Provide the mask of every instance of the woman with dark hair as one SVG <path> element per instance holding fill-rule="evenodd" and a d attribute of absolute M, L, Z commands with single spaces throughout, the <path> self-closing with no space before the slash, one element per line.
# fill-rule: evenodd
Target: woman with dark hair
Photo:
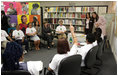
<path fill-rule="evenodd" d="M 92 33 L 93 25 L 93 20 L 90 16 L 90 12 L 86 13 L 86 25 L 85 30 L 85 34 Z"/>
<path fill-rule="evenodd" d="M 23 56 L 23 50 L 21 46 L 15 42 L 8 42 L 5 50 L 2 56 L 3 62 L 2 72 L 3 71 L 12 71 L 20 69 L 19 66 L 20 68 L 19 61 L 20 60 L 22 60 Z"/>
<path fill-rule="evenodd" d="M 39 71 L 40 71 L 43 63 L 40 61 L 35 61 L 37 62 L 33 61 L 23 62 L 24 61 L 24 57 L 23 50 L 21 46 L 15 42 L 9 42 L 8 41 L 7 46 L 3 54 L 2 53 L 2 58 L 3 64 L 1 70 L 2 71 L 9 71 L 22 70 L 30 72 L 30 73 L 35 75 L 39 75 Z"/>
<path fill-rule="evenodd" d="M 34 24 L 34 26 L 37 32 L 37 35 L 40 36 L 41 32 L 40 28 L 41 30 L 39 22 L 40 21 L 36 21 Z"/>
<path fill-rule="evenodd" d="M 49 65 L 48 70 L 50 71 L 54 71 L 57 75 L 58 73 L 58 68 L 61 60 L 69 56 L 74 55 L 73 53 L 73 49 L 71 52 L 69 46 L 67 39 L 63 38 L 60 39 L 58 39 L 57 48 L 57 53 L 53 58 L 50 64 Z M 71 68 L 70 67 L 70 69 L 71 69 Z"/>
<path fill-rule="evenodd" d="M 95 32 L 95 28 L 100 28 L 102 31 L 102 35 L 105 36 L 106 36 L 106 21 L 104 17 L 100 16 L 97 16 L 99 15 L 95 12 L 93 12 L 92 15 L 94 22 L 94 27 L 93 25 L 94 29 L 93 27 L 93 32 Z"/>
<path fill-rule="evenodd" d="M 48 49 L 50 49 L 51 45 L 54 45 L 53 40 L 52 31 L 50 27 L 49 27 L 47 22 L 42 23 L 44 24 L 43 33 L 43 38 L 47 41 L 48 45 Z"/>
<path fill-rule="evenodd" d="M 35 28 L 33 26 L 32 28 L 32 23 L 30 23 L 32 22 L 28 23 L 28 28 L 26 30 L 26 34 L 31 37 L 29 38 L 34 41 L 35 48 L 36 50 L 40 50 L 39 46 L 40 42 L 40 38 L 37 36 L 37 32 Z"/>

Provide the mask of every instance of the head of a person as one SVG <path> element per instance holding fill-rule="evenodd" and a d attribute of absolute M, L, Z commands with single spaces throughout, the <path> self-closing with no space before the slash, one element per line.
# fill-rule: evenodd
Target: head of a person
<path fill-rule="evenodd" d="M 63 23 L 63 21 L 61 20 L 59 20 L 59 24 L 62 25 Z"/>
<path fill-rule="evenodd" d="M 96 40 L 100 38 L 101 38 L 102 30 L 99 28 L 95 28 L 95 33 L 94 31 L 95 38 Z"/>
<path fill-rule="evenodd" d="M 13 3 L 10 3 L 9 6 L 11 8 L 13 8 Z"/>
<path fill-rule="evenodd" d="M 25 7 L 26 3 L 25 2 L 21 2 L 22 7 Z"/>
<path fill-rule="evenodd" d="M 90 12 L 89 12 L 87 13 L 86 14 L 86 18 L 90 18 Z"/>
<path fill-rule="evenodd" d="M 92 12 L 92 17 L 94 18 L 98 18 L 98 14 L 96 12 Z"/>
<path fill-rule="evenodd" d="M 39 21 L 36 21 L 36 26 L 40 26 L 39 23 Z"/>
<path fill-rule="evenodd" d="M 24 15 L 22 15 L 21 18 L 22 23 L 25 24 L 26 24 L 27 20 L 27 17 Z"/>
<path fill-rule="evenodd" d="M 21 46 L 15 42 L 8 42 L 5 50 L 3 54 L 2 53 L 3 66 L 4 67 L 2 67 L 4 71 L 9 71 L 18 70 L 19 68 L 19 60 L 22 60 L 23 58 L 23 50 Z"/>
<path fill-rule="evenodd" d="M 40 6 L 36 3 L 32 5 L 33 9 L 36 9 Z"/>
<path fill-rule="evenodd" d="M 5 15 L 5 13 L 2 9 L 1 14 L 1 15 Z"/>
<path fill-rule="evenodd" d="M 58 38 L 57 49 L 57 53 L 60 54 L 65 54 L 69 51 L 70 51 L 69 45 L 67 39 L 63 38 L 59 39 Z"/>
<path fill-rule="evenodd" d="M 44 27 L 48 27 L 48 22 L 45 21 L 43 24 L 44 24 Z"/>
<path fill-rule="evenodd" d="M 88 35 L 87 33 L 86 40 L 87 44 L 93 44 L 91 43 L 95 42 L 95 35 L 91 33 L 89 33 Z"/>
<path fill-rule="evenodd" d="M 29 29 L 30 28 L 32 27 L 32 23 L 30 21 L 28 24 Z"/>
<path fill-rule="evenodd" d="M 35 16 L 33 18 L 34 23 L 35 22 L 39 19 Z"/>
<path fill-rule="evenodd" d="M 20 26 L 18 24 L 16 27 L 16 30 L 19 30 L 20 28 Z"/>

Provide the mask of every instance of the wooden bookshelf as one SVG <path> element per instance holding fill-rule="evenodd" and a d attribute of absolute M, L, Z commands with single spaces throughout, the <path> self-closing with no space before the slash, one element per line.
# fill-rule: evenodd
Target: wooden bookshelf
<path fill-rule="evenodd" d="M 69 30 L 69 26 L 70 22 L 70 20 L 75 28 L 75 32 L 84 33 L 85 29 L 84 31 L 85 27 L 86 13 L 88 12 L 92 13 L 93 12 L 101 13 L 100 12 L 102 9 L 103 7 L 104 11 L 102 13 L 107 13 L 108 6 L 104 5 L 106 6 L 102 6 L 103 5 L 99 6 L 73 6 L 75 7 L 67 6 L 51 6 L 43 7 L 43 20 L 48 21 L 48 23 L 52 24 L 54 31 L 59 24 L 58 23 L 58 22 L 61 18 L 63 21 L 63 25 L 65 25 L 67 30 L 67 32 L 71 32 Z"/>

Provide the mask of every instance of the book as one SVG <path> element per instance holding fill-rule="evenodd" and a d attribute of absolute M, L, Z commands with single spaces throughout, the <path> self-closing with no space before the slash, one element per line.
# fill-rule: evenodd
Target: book
<path fill-rule="evenodd" d="M 76 12 L 81 12 L 81 7 L 76 7 Z"/>

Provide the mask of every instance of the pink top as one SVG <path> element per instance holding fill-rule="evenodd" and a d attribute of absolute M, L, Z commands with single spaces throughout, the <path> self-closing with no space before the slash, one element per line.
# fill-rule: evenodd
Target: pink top
<path fill-rule="evenodd" d="M 95 22 L 95 24 L 98 23 L 100 25 L 98 27 L 101 28 L 102 32 L 102 35 L 105 36 L 106 34 L 106 21 L 104 17 L 100 16 L 99 17 L 99 18 L 97 22 Z M 97 27 L 96 25 L 94 26 Z"/>

